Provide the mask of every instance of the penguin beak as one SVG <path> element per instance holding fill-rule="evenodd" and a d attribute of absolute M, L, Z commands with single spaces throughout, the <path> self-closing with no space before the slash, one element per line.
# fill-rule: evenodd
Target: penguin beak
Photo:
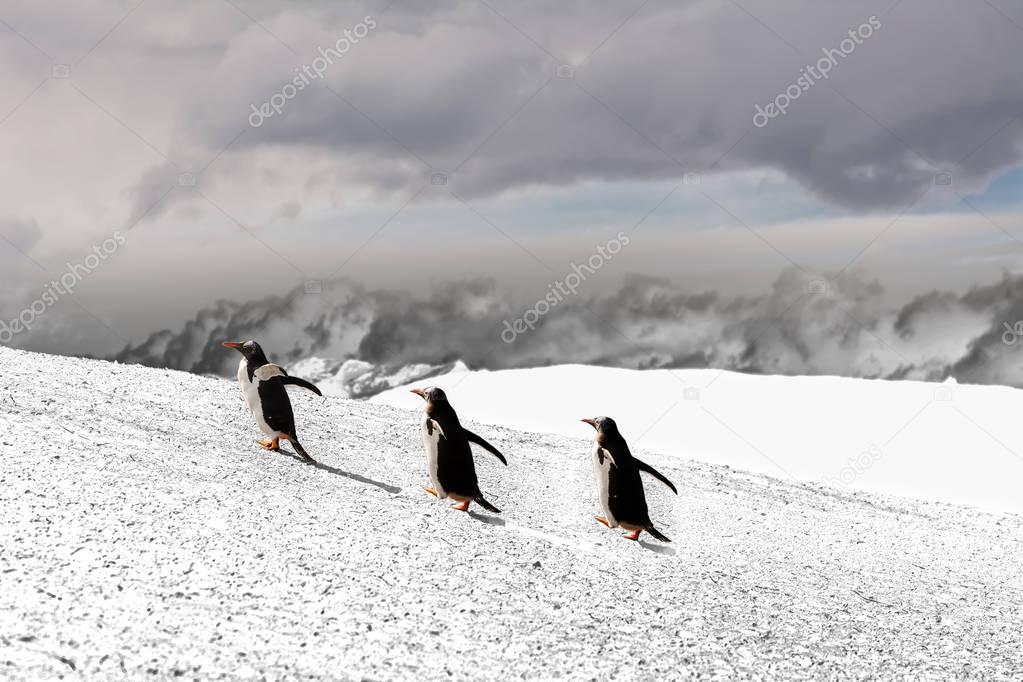
<path fill-rule="evenodd" d="M 586 418 L 579 420 L 582 422 L 586 423 L 595 428 L 596 428 L 596 424 L 594 419 Z"/>
<path fill-rule="evenodd" d="M 241 343 L 233 342 L 223 342 L 222 345 L 223 347 L 237 350 L 241 350 L 242 345 Z"/>
<path fill-rule="evenodd" d="M 417 389 L 411 389 L 411 391 L 409 392 L 416 394 L 425 399 L 426 397 L 423 389 L 415 388 Z"/>

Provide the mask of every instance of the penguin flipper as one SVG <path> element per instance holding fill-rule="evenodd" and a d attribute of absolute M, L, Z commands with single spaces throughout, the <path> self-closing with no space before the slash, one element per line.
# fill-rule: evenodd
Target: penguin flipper
<path fill-rule="evenodd" d="M 321 391 L 312 383 L 300 378 L 285 375 L 280 377 L 282 383 L 295 385 L 309 390 L 322 397 Z"/>
<path fill-rule="evenodd" d="M 670 543 L 671 541 L 669 538 L 661 533 L 656 529 L 651 526 L 645 529 L 650 535 L 661 542 Z"/>
<path fill-rule="evenodd" d="M 605 457 L 610 460 L 612 466 L 615 466 L 617 469 L 617 464 L 615 460 L 610 451 L 606 448 L 600 448 L 599 452 L 601 459 L 601 463 L 603 463 L 603 458 Z"/>
<path fill-rule="evenodd" d="M 677 495 L 679 493 L 673 483 L 663 475 L 652 467 L 641 460 L 635 459 L 636 464 L 638 469 L 652 475 L 663 483 Z"/>
<path fill-rule="evenodd" d="M 468 430 L 463 428 L 463 432 L 465 433 L 467 440 L 480 446 L 498 458 L 501 462 L 507 466 L 507 460 L 498 450 L 484 439 L 476 434 Z"/>
<path fill-rule="evenodd" d="M 494 513 L 501 513 L 501 511 L 490 503 L 480 494 L 473 498 L 475 502 L 488 511 Z"/>

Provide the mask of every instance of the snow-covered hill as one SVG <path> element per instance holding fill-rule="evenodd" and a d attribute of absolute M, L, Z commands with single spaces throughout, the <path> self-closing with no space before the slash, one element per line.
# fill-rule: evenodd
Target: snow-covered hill
<path fill-rule="evenodd" d="M 588 429 L 578 418 L 600 414 L 614 416 L 628 439 L 646 449 L 796 480 L 822 482 L 841 490 L 876 492 L 977 506 L 988 510 L 1023 512 L 1023 427 L 1023 390 L 1006 387 L 822 377 L 759 376 L 713 370 L 633 370 L 571 365 L 535 369 L 463 372 L 432 378 L 427 382 L 450 390 L 478 419 L 522 429 L 583 437 Z M 414 408 L 418 399 L 402 386 L 373 397 L 371 402 Z"/>
<path fill-rule="evenodd" d="M 435 376 L 468 371 L 468 367 L 460 361 L 441 364 L 428 364 L 420 363 L 389 367 L 354 359 L 340 361 L 314 356 L 289 364 L 289 370 L 293 375 L 302 377 L 317 384 L 323 395 L 348 398 L 367 398 L 394 387 L 427 380 Z"/>
<path fill-rule="evenodd" d="M 449 392 L 465 419 L 509 456 L 509 468 L 484 455 L 476 458 L 483 489 L 504 514 L 461 514 L 428 497 L 416 413 L 397 408 L 293 392 L 303 443 L 321 461 L 317 467 L 257 448 L 258 434 L 233 382 L 181 373 L 0 349 L 0 677 L 6 679 L 93 678 L 360 679 L 665 678 L 936 678 L 1017 679 L 1023 671 L 1022 529 L 1020 517 L 796 484 L 671 456 L 638 451 L 679 485 L 677 498 L 650 481 L 651 515 L 675 542 L 669 546 L 629 542 L 591 520 L 596 508 L 585 431 L 578 438 L 525 432 L 474 422 L 485 410 L 458 387 Z M 598 397 L 570 408 L 586 416 L 600 408 Z M 534 385 L 537 395 L 555 394 L 565 387 Z"/>

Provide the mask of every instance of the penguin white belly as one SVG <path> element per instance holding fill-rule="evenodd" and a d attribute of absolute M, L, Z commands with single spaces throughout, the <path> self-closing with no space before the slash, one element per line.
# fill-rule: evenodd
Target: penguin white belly
<path fill-rule="evenodd" d="M 263 433 L 272 438 L 278 437 L 279 433 L 270 427 L 264 419 L 261 401 L 256 383 L 249 380 L 247 369 L 247 361 L 243 358 L 239 366 L 237 377 L 240 388 L 244 399 L 258 426 Z"/>
<path fill-rule="evenodd" d="M 612 465 L 610 456 L 604 456 L 602 464 L 600 460 L 600 454 L 601 446 L 595 442 L 592 452 L 592 458 L 594 474 L 598 489 L 598 498 L 604 516 L 607 520 L 610 527 L 615 528 L 619 525 L 609 508 L 609 472 Z"/>
<path fill-rule="evenodd" d="M 442 436 L 440 429 L 435 423 L 432 426 L 430 417 L 424 413 L 423 419 L 421 424 L 424 447 L 426 451 L 428 470 L 431 480 L 439 498 L 444 499 L 447 495 L 439 480 L 438 467 L 439 469 L 438 452 L 438 445 L 439 441 Z"/>

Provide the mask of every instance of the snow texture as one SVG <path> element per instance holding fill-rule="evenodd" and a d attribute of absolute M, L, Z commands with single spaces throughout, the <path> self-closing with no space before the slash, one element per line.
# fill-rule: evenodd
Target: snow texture
<path fill-rule="evenodd" d="M 1023 390 L 1008 387 L 830 377 L 759 376 L 708 369 L 674 370 L 636 370 L 575 365 L 565 365 L 525 370 L 473 371 L 434 377 L 426 381 L 456 394 L 458 404 L 473 404 L 475 418 L 520 429 L 576 436 L 587 432 L 580 417 L 613 416 L 629 442 L 640 447 L 794 480 L 824 483 L 841 490 L 880 493 L 974 506 L 991 511 L 1023 513 L 1023 454 L 1023 429 L 1019 429 L 1019 415 L 1023 413 Z M 370 402 L 412 408 L 418 399 L 404 386 L 374 396 Z"/>
<path fill-rule="evenodd" d="M 484 452 L 476 458 L 482 489 L 505 514 L 459 513 L 422 492 L 427 480 L 416 412 L 292 390 L 302 443 L 321 463 L 315 466 L 258 448 L 259 434 L 234 382 L 176 372 L 0 349 L 3 433 L 0 475 L 0 678 L 13 680 L 138 678 L 265 679 L 661 679 L 691 677 L 727 679 L 1016 678 L 1023 674 L 1023 553 L 1020 518 L 940 504 L 837 491 L 639 450 L 636 454 L 676 481 L 679 497 L 647 478 L 652 518 L 674 544 L 631 543 L 591 519 L 597 509 L 587 439 L 519 432 L 474 421 L 480 406 L 449 392 L 464 421 L 509 456 L 509 468 Z"/>

